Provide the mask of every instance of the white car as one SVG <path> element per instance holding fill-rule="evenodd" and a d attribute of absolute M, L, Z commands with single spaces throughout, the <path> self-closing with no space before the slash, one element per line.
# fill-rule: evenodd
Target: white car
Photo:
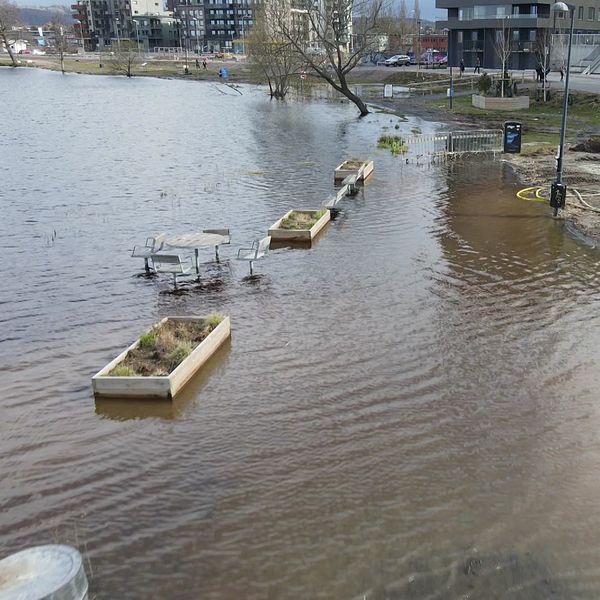
<path fill-rule="evenodd" d="M 408 66 L 410 63 L 410 57 L 407 55 L 395 55 L 383 61 L 386 67 L 395 66 Z"/>

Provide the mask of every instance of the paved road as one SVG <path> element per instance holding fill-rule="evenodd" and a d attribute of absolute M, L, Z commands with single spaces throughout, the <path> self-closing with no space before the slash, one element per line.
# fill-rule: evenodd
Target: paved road
<path fill-rule="evenodd" d="M 600 75 L 591 75 L 585 76 L 572 73 L 570 79 L 570 89 L 577 91 L 600 94 Z M 371 71 L 392 73 L 396 71 L 400 72 L 417 70 L 415 65 L 404 67 L 366 66 L 362 65 L 357 70 L 357 74 L 361 71 Z M 551 87 L 557 89 L 562 86 L 559 73 L 551 73 L 548 77 Z M 516 71 L 512 70 L 511 73 L 519 79 L 524 74 L 526 79 L 535 80 L 535 71 L 531 70 L 521 71 Z M 424 69 L 421 65 L 420 70 L 427 73 L 436 73 L 449 75 L 449 68 Z M 472 68 L 466 71 L 465 76 L 473 76 Z M 485 70 L 489 73 L 498 73 L 498 70 Z M 458 68 L 453 68 L 455 76 L 458 72 Z"/>

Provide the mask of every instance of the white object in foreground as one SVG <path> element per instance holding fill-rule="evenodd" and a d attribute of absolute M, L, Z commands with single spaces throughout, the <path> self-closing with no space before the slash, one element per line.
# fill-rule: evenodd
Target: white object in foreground
<path fill-rule="evenodd" d="M 102 397 L 172 399 L 230 336 L 230 317 L 225 317 L 197 347 L 167 376 L 111 376 L 107 374 L 123 361 L 129 351 L 139 346 L 139 338 L 116 358 L 107 365 L 92 378 L 93 389 L 95 394 Z M 202 322 L 206 317 L 169 316 L 158 322 L 157 327 L 169 320 L 176 321 L 188 321 Z"/>
<path fill-rule="evenodd" d="M 80 553 L 74 548 L 63 545 L 43 545 L 24 550 L 0 560 L 0 600 L 83 600 L 87 598 L 88 584 Z"/>

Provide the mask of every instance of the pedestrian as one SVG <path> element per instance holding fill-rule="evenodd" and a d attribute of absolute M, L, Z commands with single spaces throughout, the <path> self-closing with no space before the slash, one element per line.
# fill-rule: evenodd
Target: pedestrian
<path fill-rule="evenodd" d="M 476 59 L 475 69 L 474 67 L 474 73 L 476 73 L 480 74 L 480 60 L 478 56 Z"/>
<path fill-rule="evenodd" d="M 207 68 L 207 61 L 205 57 L 202 62 L 203 69 L 206 70 Z"/>
<path fill-rule="evenodd" d="M 199 61 L 196 57 L 195 61 L 195 65 L 198 70 L 200 66 Z"/>
<path fill-rule="evenodd" d="M 543 80 L 543 70 L 540 64 L 536 68 L 536 82 L 542 82 Z"/>
<path fill-rule="evenodd" d="M 563 66 L 561 66 L 560 69 L 560 77 L 561 77 L 560 81 L 563 82 L 564 78 L 565 71 Z"/>
<path fill-rule="evenodd" d="M 461 78 L 465 70 L 465 66 L 464 61 L 465 60 L 461 59 L 459 64 L 460 76 Z"/>

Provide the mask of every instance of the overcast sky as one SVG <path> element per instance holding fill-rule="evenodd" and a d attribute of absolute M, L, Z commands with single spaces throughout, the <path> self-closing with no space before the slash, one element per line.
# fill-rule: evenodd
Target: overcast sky
<path fill-rule="evenodd" d="M 446 12 L 445 10 L 435 10 L 435 0 L 420 0 L 421 16 L 425 19 L 432 20 L 445 18 Z M 41 6 L 64 5 L 68 6 L 75 2 L 68 0 L 14 0 L 17 5 L 31 7 Z M 407 0 L 408 11 L 412 10 L 412 2 L 415 0 Z"/>

